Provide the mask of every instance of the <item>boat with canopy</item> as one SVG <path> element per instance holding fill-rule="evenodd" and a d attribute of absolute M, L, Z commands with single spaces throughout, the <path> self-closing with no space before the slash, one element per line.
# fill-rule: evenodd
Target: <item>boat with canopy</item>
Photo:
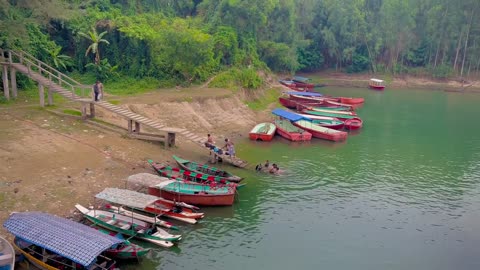
<path fill-rule="evenodd" d="M 15 237 L 13 246 L 17 250 L 31 263 L 41 269 L 47 269 L 52 270 L 59 269 L 72 270 L 81 269 L 98 270 L 115 269 L 115 261 L 101 254 L 113 248 L 117 245 L 121 244 L 124 240 L 104 234 L 83 224 L 49 214 L 40 212 L 19 212 L 17 213 L 12 213 L 3 225 Z"/>
<path fill-rule="evenodd" d="M 384 90 L 385 86 L 385 81 L 383 80 L 378 79 L 374 78 L 371 78 L 369 82 L 369 87 L 373 89 L 380 90 Z"/>
<path fill-rule="evenodd" d="M 303 119 L 303 117 L 291 112 L 278 108 L 277 108 L 272 111 L 272 114 L 276 115 L 274 122 L 277 128 L 277 133 L 283 137 L 289 140 L 294 141 L 310 141 L 312 137 L 312 134 L 300 128 L 293 125 L 291 121 L 297 121 Z"/>

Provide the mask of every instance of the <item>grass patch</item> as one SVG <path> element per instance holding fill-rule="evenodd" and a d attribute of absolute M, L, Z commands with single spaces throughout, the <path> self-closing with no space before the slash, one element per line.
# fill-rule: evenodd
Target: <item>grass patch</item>
<path fill-rule="evenodd" d="M 65 109 L 64 108 L 63 113 L 76 116 L 81 116 L 81 112 L 76 110 L 69 109 Z"/>
<path fill-rule="evenodd" d="M 265 110 L 270 104 L 274 103 L 279 105 L 278 99 L 279 95 L 279 93 L 276 89 L 272 88 L 265 91 L 263 96 L 253 101 L 249 102 L 246 103 L 249 108 L 253 110 L 258 111 Z"/>

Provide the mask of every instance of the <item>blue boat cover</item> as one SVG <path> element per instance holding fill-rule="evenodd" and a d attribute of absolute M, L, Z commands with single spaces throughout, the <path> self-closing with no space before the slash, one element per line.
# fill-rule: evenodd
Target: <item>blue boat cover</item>
<path fill-rule="evenodd" d="M 272 113 L 278 116 L 282 117 L 291 121 L 307 120 L 308 119 L 304 117 L 295 113 L 278 108 L 277 108 L 273 110 L 272 109 Z"/>
<path fill-rule="evenodd" d="M 288 92 L 286 93 L 290 95 L 307 96 L 314 96 L 318 97 L 323 96 L 322 94 L 315 92 L 304 92 L 290 91 L 292 92 Z"/>
<path fill-rule="evenodd" d="M 88 268 L 93 264 L 98 256 L 104 251 L 119 243 L 124 241 L 114 237 L 103 233 L 86 225 L 45 213 L 39 212 L 23 212 L 21 213 L 13 213 L 3 225 L 7 230 L 15 236 L 21 239 L 46 249 L 71 260 Z"/>

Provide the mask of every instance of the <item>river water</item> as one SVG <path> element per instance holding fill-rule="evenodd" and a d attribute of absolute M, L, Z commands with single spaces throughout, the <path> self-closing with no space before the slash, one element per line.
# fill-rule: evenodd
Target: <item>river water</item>
<path fill-rule="evenodd" d="M 231 270 L 258 269 L 436 269 L 480 269 L 480 124 L 476 116 L 480 114 L 480 95 L 437 91 L 387 90 L 381 92 L 365 89 L 332 89 L 321 89 L 323 93 L 336 96 L 360 96 L 365 98 L 365 105 L 357 111 L 364 121 L 364 128 L 343 143 L 333 143 L 315 139 L 309 143 L 292 143 L 278 137 L 271 142 L 251 142 L 246 139 L 237 142 L 237 154 L 255 164 L 268 159 L 277 163 L 285 172 L 279 177 L 242 170 L 231 170 L 246 177 L 247 186 L 239 192 L 238 200 L 233 207 L 203 208 L 206 218 L 198 225 L 180 225 L 184 238 L 175 249 L 156 249 L 138 265 L 129 265 L 129 269 L 227 269 Z"/>

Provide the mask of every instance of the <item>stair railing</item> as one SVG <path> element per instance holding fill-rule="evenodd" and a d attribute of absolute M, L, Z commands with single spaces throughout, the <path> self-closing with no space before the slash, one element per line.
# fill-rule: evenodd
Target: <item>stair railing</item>
<path fill-rule="evenodd" d="M 53 86 L 54 83 L 62 87 L 71 91 L 72 95 L 72 99 L 78 98 L 77 91 L 81 97 L 90 96 L 91 94 L 91 86 L 84 85 L 80 83 L 54 68 L 43 62 L 39 60 L 33 56 L 23 51 L 4 50 L 0 49 L 0 54 L 4 61 L 8 61 L 10 63 L 19 63 L 27 67 L 29 74 L 32 74 L 29 72 L 37 72 L 50 81 L 50 86 Z M 5 52 L 8 54 L 7 59 L 5 59 Z"/>

